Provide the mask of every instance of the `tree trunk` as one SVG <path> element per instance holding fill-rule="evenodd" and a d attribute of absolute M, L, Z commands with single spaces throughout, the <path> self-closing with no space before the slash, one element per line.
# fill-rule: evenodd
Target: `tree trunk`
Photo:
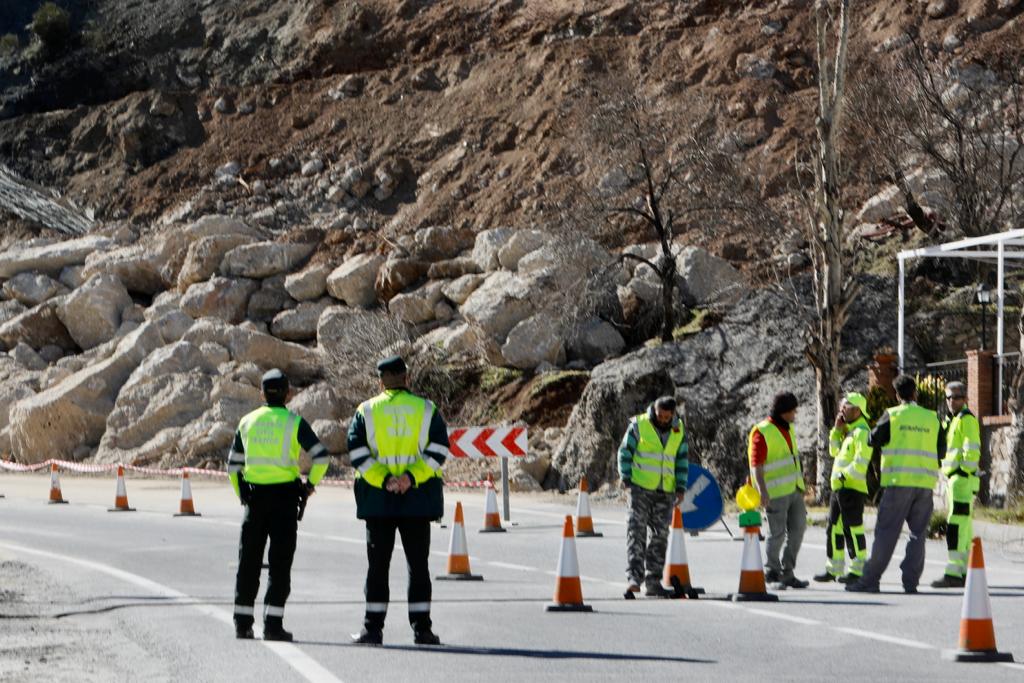
<path fill-rule="evenodd" d="M 661 276 L 663 314 L 662 342 L 673 342 L 676 323 L 674 304 L 677 272 L 675 261 L 671 255 L 664 257 Z"/>
<path fill-rule="evenodd" d="M 815 501 L 821 504 L 828 500 L 830 493 L 830 480 L 833 461 L 830 454 L 828 444 L 828 436 L 839 407 L 838 389 L 840 384 L 837 354 L 826 352 L 829 361 L 815 368 L 816 410 L 816 433 L 818 437 L 815 443 L 814 452 L 815 456 L 814 463 Z"/>

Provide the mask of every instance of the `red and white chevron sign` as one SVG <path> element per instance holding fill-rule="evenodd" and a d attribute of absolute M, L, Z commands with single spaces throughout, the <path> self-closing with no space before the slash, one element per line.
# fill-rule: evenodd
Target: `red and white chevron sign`
<path fill-rule="evenodd" d="M 460 458 L 509 457 L 523 457 L 527 455 L 527 429 L 523 427 L 472 427 L 449 429 L 449 447 L 451 456 Z"/>

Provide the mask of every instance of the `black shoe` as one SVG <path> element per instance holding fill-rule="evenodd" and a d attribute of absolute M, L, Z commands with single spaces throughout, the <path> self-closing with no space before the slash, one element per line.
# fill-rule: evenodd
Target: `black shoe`
<path fill-rule="evenodd" d="M 852 573 L 847 574 L 836 579 L 838 583 L 843 584 L 849 584 L 855 582 L 859 580 L 860 576 Z"/>
<path fill-rule="evenodd" d="M 777 583 L 781 582 L 781 575 L 777 571 L 769 569 L 765 573 L 765 581 L 769 583 Z"/>
<path fill-rule="evenodd" d="M 930 587 L 939 589 L 950 588 L 963 588 L 965 585 L 965 578 L 946 574 L 944 574 L 942 578 L 932 582 Z"/>
<path fill-rule="evenodd" d="M 374 631 L 368 630 L 364 628 L 359 634 L 352 634 L 351 638 L 354 644 L 365 645 L 379 646 L 383 644 L 383 636 L 382 631 L 372 630 Z"/>
<path fill-rule="evenodd" d="M 419 630 L 414 633 L 414 643 L 418 645 L 440 645 L 441 641 L 437 635 L 433 633 L 431 629 L 427 628 L 428 629 Z"/>
<path fill-rule="evenodd" d="M 236 625 L 235 629 L 236 639 L 254 639 L 254 634 L 252 626 L 238 626 Z"/>
<path fill-rule="evenodd" d="M 794 576 L 789 578 L 782 581 L 782 583 L 788 587 L 796 589 L 804 589 L 809 586 L 809 582 L 805 580 L 800 580 Z"/>
<path fill-rule="evenodd" d="M 274 641 L 293 642 L 293 634 L 285 629 L 281 626 L 273 626 L 269 627 L 265 626 L 264 631 L 263 640 Z"/>
<path fill-rule="evenodd" d="M 846 584 L 845 591 L 849 592 L 872 593 L 878 594 L 880 591 L 878 586 L 869 586 L 860 580 L 859 580 Z"/>
<path fill-rule="evenodd" d="M 666 598 L 671 597 L 672 593 L 659 584 L 650 584 L 645 587 L 645 594 L 647 597 Z"/>
<path fill-rule="evenodd" d="M 917 587 L 912 587 L 904 586 L 904 593 L 907 594 L 918 594 L 918 590 Z"/>
<path fill-rule="evenodd" d="M 824 572 L 824 573 L 814 576 L 813 579 L 815 582 L 824 583 L 833 582 L 837 580 L 836 576 L 828 572 Z"/>

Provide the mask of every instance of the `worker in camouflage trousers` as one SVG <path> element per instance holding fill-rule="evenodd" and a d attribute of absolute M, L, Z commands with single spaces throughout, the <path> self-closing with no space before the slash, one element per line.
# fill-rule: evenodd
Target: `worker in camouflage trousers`
<path fill-rule="evenodd" d="M 688 449 L 683 424 L 676 414 L 676 400 L 668 395 L 654 402 L 646 412 L 633 418 L 622 441 L 618 454 L 618 465 L 622 484 L 629 494 L 629 515 L 627 531 L 627 599 L 640 591 L 641 581 L 645 586 L 645 594 L 654 597 L 668 597 L 669 593 L 661 584 L 673 507 L 681 501 L 686 489 L 688 473 Z"/>

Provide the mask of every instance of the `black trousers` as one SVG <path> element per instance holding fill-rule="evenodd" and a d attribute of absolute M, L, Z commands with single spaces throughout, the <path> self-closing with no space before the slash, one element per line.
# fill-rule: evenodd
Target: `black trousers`
<path fill-rule="evenodd" d="M 401 537 L 408 567 L 409 581 L 407 595 L 409 606 L 409 620 L 415 631 L 431 628 L 430 609 L 432 589 L 428 567 L 430 539 L 430 519 L 414 517 L 378 517 L 366 519 L 368 570 L 365 586 L 366 608 L 364 627 L 369 630 L 379 630 L 383 628 L 390 599 L 389 580 L 390 564 L 394 548 L 396 529 Z"/>
<path fill-rule="evenodd" d="M 296 545 L 298 505 L 298 494 L 294 483 L 270 485 L 252 485 L 252 496 L 247 506 L 241 529 L 235 591 L 235 623 L 244 626 L 252 625 L 254 618 L 253 606 L 258 592 L 265 547 L 269 537 L 269 580 L 264 602 L 264 617 L 281 619 L 286 601 L 290 593 L 290 573 Z"/>
<path fill-rule="evenodd" d="M 842 550 L 845 542 L 845 547 L 852 560 L 856 557 L 857 547 L 866 548 L 866 541 L 863 530 L 863 517 L 865 504 L 867 498 L 866 494 L 850 489 L 840 489 L 832 492 L 830 502 L 826 552 L 828 557 L 833 557 L 833 549 Z M 843 533 L 834 544 L 831 530 L 841 517 Z"/>

